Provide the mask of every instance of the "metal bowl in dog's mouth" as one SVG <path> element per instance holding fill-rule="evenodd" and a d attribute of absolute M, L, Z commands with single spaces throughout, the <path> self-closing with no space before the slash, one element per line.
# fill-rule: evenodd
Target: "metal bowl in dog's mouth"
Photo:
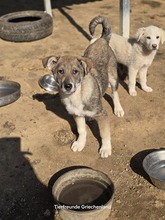
<path fill-rule="evenodd" d="M 47 91 L 58 91 L 58 86 L 54 78 L 53 74 L 47 74 L 43 76 L 39 79 L 39 80 L 38 82 L 41 87 Z"/>
<path fill-rule="evenodd" d="M 161 189 L 165 190 L 165 149 L 161 149 L 163 150 L 158 150 L 151 153 L 146 156 L 143 161 L 143 165 L 144 169 L 148 175 L 149 175 L 152 182 L 155 186 Z"/>
<path fill-rule="evenodd" d="M 3 106 L 11 103 L 15 101 L 19 98 L 21 93 L 20 91 L 20 87 L 21 87 L 19 83 L 12 81 L 10 81 L 0 80 L 0 106 Z"/>
<path fill-rule="evenodd" d="M 111 208 L 114 194 L 114 186 L 112 182 L 108 176 L 103 173 L 99 171 L 87 168 L 74 169 L 76 170 L 69 171 L 58 178 L 53 187 L 52 192 L 54 198 L 57 204 L 56 207 L 59 211 L 60 217 L 64 220 L 80 220 L 78 219 L 85 220 L 103 220 L 107 219 L 110 213 Z"/>

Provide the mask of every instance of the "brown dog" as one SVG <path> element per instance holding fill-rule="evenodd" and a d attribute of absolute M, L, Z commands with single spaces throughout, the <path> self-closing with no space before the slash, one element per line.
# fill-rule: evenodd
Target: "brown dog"
<path fill-rule="evenodd" d="M 117 90 L 118 85 L 117 74 L 117 65 L 115 57 L 112 51 L 109 46 L 110 32 L 110 27 L 108 22 L 106 18 L 99 16 L 92 20 L 89 26 L 92 35 L 97 24 L 102 24 L 103 28 L 102 34 L 101 38 L 87 48 L 85 52 L 83 57 L 69 56 L 56 57 L 54 56 L 49 57 L 43 60 L 44 67 L 48 67 L 52 72 L 57 83 L 59 88 L 59 92 L 61 99 L 67 110 L 69 114 L 72 114 L 76 122 L 79 135 L 78 139 L 72 144 L 71 148 L 74 152 L 77 151 L 82 151 L 86 143 L 86 132 L 85 117 L 95 118 L 98 123 L 102 140 L 102 144 L 99 152 L 102 158 L 105 158 L 111 155 L 111 141 L 110 132 L 109 121 L 106 110 L 104 108 L 102 102 L 102 98 L 109 84 L 111 85 L 113 93 L 114 109 L 115 114 L 120 117 L 124 115 L 124 112 L 121 106 L 118 95 Z"/>

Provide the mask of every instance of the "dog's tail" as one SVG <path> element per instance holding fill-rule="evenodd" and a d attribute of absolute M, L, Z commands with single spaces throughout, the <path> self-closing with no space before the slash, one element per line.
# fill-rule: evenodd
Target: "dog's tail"
<path fill-rule="evenodd" d="M 102 24 L 103 30 L 102 28 L 102 33 L 101 38 L 103 38 L 108 41 L 110 40 L 111 36 L 111 29 L 108 19 L 102 16 L 98 16 L 94 18 L 93 18 L 90 23 L 89 26 L 89 30 L 91 35 L 93 36 L 95 31 L 95 29 L 98 24 Z"/>

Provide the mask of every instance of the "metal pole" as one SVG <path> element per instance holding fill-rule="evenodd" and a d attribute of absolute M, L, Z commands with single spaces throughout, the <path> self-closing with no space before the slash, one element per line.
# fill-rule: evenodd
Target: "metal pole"
<path fill-rule="evenodd" d="M 44 0 L 44 3 L 45 11 L 52 16 L 52 11 L 51 4 L 51 0 Z"/>
<path fill-rule="evenodd" d="M 124 37 L 128 38 L 129 37 L 130 27 L 130 0 L 120 0 L 120 34 Z"/>

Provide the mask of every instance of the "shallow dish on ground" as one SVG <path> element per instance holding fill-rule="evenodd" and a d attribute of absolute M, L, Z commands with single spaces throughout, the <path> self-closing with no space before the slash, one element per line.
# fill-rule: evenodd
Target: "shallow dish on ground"
<path fill-rule="evenodd" d="M 12 81 L 10 81 L 0 80 L 0 106 L 3 106 L 11 103 L 15 101 L 20 97 L 20 92 L 21 94 L 20 89 L 21 87 L 19 83 Z"/>
<path fill-rule="evenodd" d="M 110 178 L 105 174 L 99 171 L 88 168 L 81 168 L 67 172 L 58 178 L 54 184 L 52 189 L 52 193 L 56 203 L 55 208 L 58 209 L 60 217 L 64 220 L 103 220 L 107 219 L 110 213 L 114 195 L 114 185 Z"/>
<path fill-rule="evenodd" d="M 39 80 L 38 82 L 40 86 L 44 89 L 48 91 L 58 91 L 58 87 L 56 81 L 55 82 L 54 78 L 52 74 L 47 74 L 43 76 L 39 79 Z"/>
<path fill-rule="evenodd" d="M 143 165 L 144 169 L 149 176 L 153 184 L 157 187 L 161 189 L 165 190 L 165 149 L 161 149 L 163 150 L 158 150 L 151 153 L 146 156 L 143 161 Z"/>

